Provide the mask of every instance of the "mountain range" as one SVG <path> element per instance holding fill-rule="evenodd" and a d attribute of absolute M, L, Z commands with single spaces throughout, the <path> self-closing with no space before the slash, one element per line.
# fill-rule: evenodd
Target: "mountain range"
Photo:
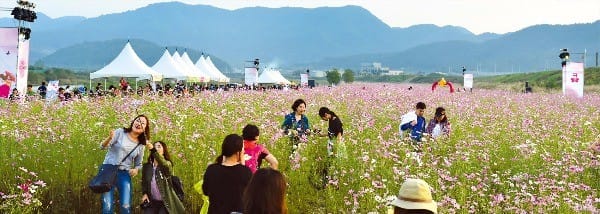
<path fill-rule="evenodd" d="M 594 65 L 593 53 L 600 49 L 600 22 L 566 25 L 539 25 L 504 34 L 487 33 L 476 35 L 462 27 L 425 24 L 402 28 L 388 26 L 368 11 L 358 6 L 307 8 L 269 8 L 257 7 L 227 10 L 205 5 L 192 5 L 176 2 L 152 4 L 136 10 L 90 18 L 80 17 L 62 17 L 54 19 L 38 12 L 38 20 L 31 24 L 31 62 L 51 66 L 92 70 L 98 69 L 109 62 L 121 49 L 107 44 L 121 44 L 127 40 L 144 42 L 139 47 L 146 46 L 146 49 L 136 49 L 136 44 L 132 42 L 134 49 L 149 65 L 153 64 L 152 59 L 158 59 L 166 47 L 187 48 L 197 58 L 200 52 L 210 53 L 219 68 L 231 65 L 231 69 L 241 69 L 247 60 L 260 57 L 262 64 L 285 69 L 309 68 L 314 69 L 346 68 L 360 69 L 362 63 L 379 62 L 393 70 L 405 70 L 411 72 L 458 72 L 462 66 L 485 73 L 497 72 L 502 73 L 534 71 L 560 68 L 558 56 L 560 48 L 568 48 L 573 52 L 588 52 L 587 66 Z M 14 26 L 14 20 L 2 17 L 0 26 Z M 581 56 L 573 54 L 571 59 L 576 60 Z"/>

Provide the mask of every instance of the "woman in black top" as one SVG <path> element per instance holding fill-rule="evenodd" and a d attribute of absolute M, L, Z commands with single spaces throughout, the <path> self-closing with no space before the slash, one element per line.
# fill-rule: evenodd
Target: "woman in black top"
<path fill-rule="evenodd" d="M 328 129 L 327 133 L 322 133 L 321 136 L 327 136 L 329 137 L 328 146 L 328 153 L 329 155 L 333 155 L 333 146 L 334 142 L 339 146 L 341 146 L 343 131 L 343 126 L 341 121 L 337 115 L 326 107 L 321 107 L 319 110 L 319 116 L 323 119 L 321 120 L 327 121 L 329 122 Z"/>
<path fill-rule="evenodd" d="M 231 134 L 226 136 L 222 145 L 222 154 L 216 159 L 216 163 L 209 165 L 204 175 L 202 188 L 205 195 L 209 197 L 209 204 L 208 213 L 215 214 L 229 214 L 233 212 L 243 213 L 243 208 L 242 197 L 245 188 L 251 179 L 252 173 L 249 168 L 244 165 L 244 161 L 243 138 L 236 134 Z"/>

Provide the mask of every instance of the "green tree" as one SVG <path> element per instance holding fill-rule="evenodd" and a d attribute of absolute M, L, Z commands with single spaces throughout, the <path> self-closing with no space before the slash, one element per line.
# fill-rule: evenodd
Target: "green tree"
<path fill-rule="evenodd" d="M 354 82 L 355 78 L 354 77 L 354 72 L 350 69 L 345 69 L 343 75 L 342 73 L 342 78 L 345 83 L 350 83 Z"/>
<path fill-rule="evenodd" d="M 331 70 L 333 71 L 327 71 L 326 73 L 326 77 L 329 84 L 333 84 L 337 85 L 341 80 L 341 76 L 338 70 L 336 69 Z"/>

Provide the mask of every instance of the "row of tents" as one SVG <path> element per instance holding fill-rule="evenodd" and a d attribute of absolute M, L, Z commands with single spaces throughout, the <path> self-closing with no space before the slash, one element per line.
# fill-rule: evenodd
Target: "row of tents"
<path fill-rule="evenodd" d="M 166 49 L 158 61 L 151 67 L 147 65 L 141 60 L 128 42 L 116 58 L 106 66 L 97 71 L 90 74 L 90 80 L 99 78 L 114 77 L 136 78 L 136 80 L 143 80 L 160 81 L 163 79 L 169 79 L 184 80 L 188 82 L 199 82 L 206 83 L 211 81 L 227 83 L 231 80 L 222 73 L 213 63 L 209 56 L 202 55 L 194 64 L 186 52 L 180 55 L 176 50 L 171 56 Z"/>

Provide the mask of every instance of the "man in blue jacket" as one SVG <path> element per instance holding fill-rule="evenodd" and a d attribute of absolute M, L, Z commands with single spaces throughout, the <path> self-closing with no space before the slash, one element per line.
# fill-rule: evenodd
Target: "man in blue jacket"
<path fill-rule="evenodd" d="M 421 139 L 424 132 L 425 134 L 426 123 L 426 119 L 423 117 L 426 107 L 425 103 L 421 102 L 416 103 L 416 108 L 414 112 L 410 112 L 407 114 L 410 118 L 410 115 L 415 114 L 416 118 L 413 117 L 414 119 L 401 125 L 400 129 L 403 131 L 410 129 L 411 129 L 410 138 L 417 142 L 421 142 Z M 403 116 L 403 117 L 407 117 L 408 116 Z"/>

